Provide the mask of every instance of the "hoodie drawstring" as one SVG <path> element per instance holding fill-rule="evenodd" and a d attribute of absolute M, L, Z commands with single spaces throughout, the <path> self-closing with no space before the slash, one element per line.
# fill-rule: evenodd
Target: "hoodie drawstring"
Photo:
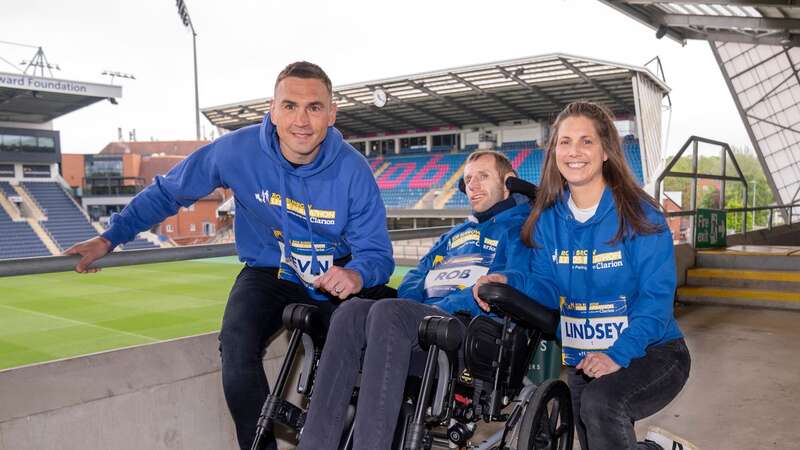
<path fill-rule="evenodd" d="M 308 194 L 307 186 L 305 180 L 301 178 L 301 182 L 304 198 L 304 205 L 305 221 L 309 235 L 309 239 L 311 246 L 312 258 L 311 265 L 312 275 L 320 275 L 320 265 L 318 261 L 316 246 L 315 246 L 313 233 L 311 225 L 310 208 L 310 197 Z"/>
<path fill-rule="evenodd" d="M 284 245 L 284 256 L 289 264 L 294 267 L 292 260 L 292 248 L 290 244 L 290 240 L 288 230 L 289 230 L 288 213 L 287 208 L 288 200 L 286 196 L 286 190 L 285 175 L 283 170 L 279 170 L 280 193 L 281 197 L 282 225 L 282 234 Z"/>

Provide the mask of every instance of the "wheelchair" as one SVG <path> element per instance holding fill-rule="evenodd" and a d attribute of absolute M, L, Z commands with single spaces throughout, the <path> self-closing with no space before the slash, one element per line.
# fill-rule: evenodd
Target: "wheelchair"
<path fill-rule="evenodd" d="M 466 328 L 457 317 L 427 316 L 419 326 L 419 343 L 427 353 L 421 377 L 410 375 L 394 439 L 392 450 L 422 450 L 454 448 L 473 450 L 571 450 L 574 437 L 574 422 L 569 389 L 562 380 L 548 380 L 537 386 L 529 383 L 525 377 L 527 366 L 543 338 L 552 338 L 558 326 L 559 316 L 557 311 L 548 310 L 515 289 L 501 283 L 489 283 L 480 287 L 480 295 L 491 307 L 498 320 L 485 316 L 471 317 Z M 304 351 L 296 390 L 308 400 L 312 399 L 316 369 L 327 331 L 314 306 L 295 303 L 285 308 L 282 319 L 290 335 L 289 347 L 273 391 L 266 399 L 258 423 L 257 434 L 251 450 L 260 450 L 262 434 L 278 423 L 301 434 L 305 418 L 305 410 L 283 399 L 283 392 L 301 345 Z M 503 426 L 479 443 L 472 442 L 480 422 L 498 422 Z M 349 423 L 338 447 L 342 450 L 352 448 L 352 410 Z"/>

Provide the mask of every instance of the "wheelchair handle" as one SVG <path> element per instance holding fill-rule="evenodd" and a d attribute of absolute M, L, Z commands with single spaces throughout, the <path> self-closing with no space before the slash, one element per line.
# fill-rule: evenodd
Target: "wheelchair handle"
<path fill-rule="evenodd" d="M 452 352 L 459 349 L 465 337 L 465 330 L 463 325 L 458 319 L 450 317 L 434 316 L 426 316 L 420 323 L 418 330 L 418 335 L 420 346 L 423 350 L 426 350 L 431 346 L 435 345 L 439 348 L 448 352 Z"/>
<path fill-rule="evenodd" d="M 547 309 L 539 303 L 516 289 L 504 283 L 490 282 L 480 286 L 478 293 L 479 297 L 486 302 L 496 311 L 529 328 L 537 329 L 548 335 L 554 335 L 558 327 L 560 316 L 558 311 Z"/>
<path fill-rule="evenodd" d="M 282 316 L 282 321 L 286 329 L 290 332 L 297 329 L 313 338 L 315 342 L 323 342 L 327 332 L 327 328 L 325 323 L 322 319 L 321 314 L 316 306 L 298 303 L 294 303 L 286 306 L 283 311 Z"/>

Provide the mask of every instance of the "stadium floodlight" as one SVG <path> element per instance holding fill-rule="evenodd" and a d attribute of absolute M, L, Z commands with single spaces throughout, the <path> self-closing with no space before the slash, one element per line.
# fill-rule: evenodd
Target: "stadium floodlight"
<path fill-rule="evenodd" d="M 114 78 L 121 78 L 125 79 L 136 80 L 135 76 L 132 74 L 117 71 L 105 70 L 100 74 L 102 75 L 111 77 L 110 85 L 114 83 Z"/>
<path fill-rule="evenodd" d="M 199 98 L 197 64 L 197 59 L 196 42 L 197 34 L 194 28 L 184 0 L 176 0 L 176 5 L 178 12 L 180 18 L 185 27 L 189 28 L 192 33 L 193 41 L 194 68 L 195 102 L 196 139 L 200 141 L 200 123 Z"/>
<path fill-rule="evenodd" d="M 663 24 L 658 27 L 655 35 L 657 39 L 660 39 L 664 37 L 667 33 L 669 29 L 666 25 Z"/>

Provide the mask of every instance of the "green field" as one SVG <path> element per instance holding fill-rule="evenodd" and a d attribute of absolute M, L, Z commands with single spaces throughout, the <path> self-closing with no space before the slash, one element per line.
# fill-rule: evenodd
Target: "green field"
<path fill-rule="evenodd" d="M 100 273 L 82 275 L 71 272 L 0 278 L 0 369 L 192 335 L 218 330 L 229 290 L 241 265 L 235 257 L 103 269 Z M 409 268 L 398 267 L 390 283 L 395 286 Z"/>

